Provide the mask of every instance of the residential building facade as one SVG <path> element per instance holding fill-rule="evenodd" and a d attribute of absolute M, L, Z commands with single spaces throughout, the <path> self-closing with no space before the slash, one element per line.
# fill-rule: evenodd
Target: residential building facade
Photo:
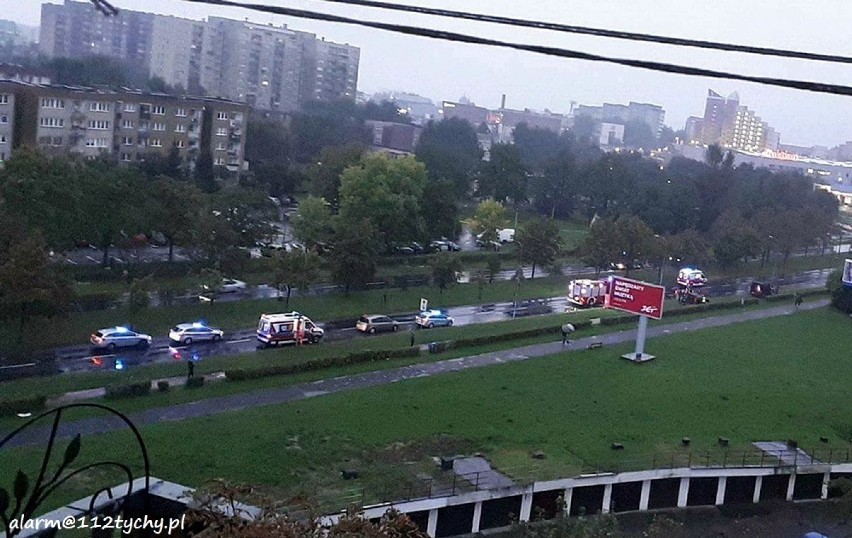
<path fill-rule="evenodd" d="M 701 122 L 700 134 L 695 137 L 703 145 L 718 144 L 727 149 L 736 149 L 753 152 L 758 152 L 767 149 L 776 150 L 780 144 L 780 134 L 771 127 L 746 106 L 740 105 L 739 95 L 735 92 L 726 97 L 710 89 L 705 104 L 704 116 Z"/>
<path fill-rule="evenodd" d="M 203 149 L 209 150 L 215 165 L 224 166 L 234 172 L 244 168 L 245 123 L 249 109 L 245 104 L 209 98 L 188 98 L 126 90 L 120 91 L 53 85 L 32 85 L 0 80 L 0 104 L 0 114 L 10 107 L 8 152 L 22 146 L 33 146 L 48 154 L 57 155 L 74 154 L 89 158 L 109 156 L 126 163 L 141 162 L 153 155 L 166 156 L 174 147 L 190 169 Z M 0 137 L 4 126 L 0 122 Z"/>

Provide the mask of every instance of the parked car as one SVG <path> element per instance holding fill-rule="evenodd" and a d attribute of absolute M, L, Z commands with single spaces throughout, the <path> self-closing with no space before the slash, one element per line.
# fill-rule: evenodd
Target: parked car
<path fill-rule="evenodd" d="M 219 329 L 213 328 L 199 322 L 189 323 L 179 324 L 172 328 L 169 333 L 169 338 L 171 341 L 186 345 L 196 342 L 204 342 L 202 341 L 216 342 L 222 339 L 223 335 L 223 331 Z"/>
<path fill-rule="evenodd" d="M 233 279 L 223 278 L 221 287 L 219 291 L 222 293 L 233 293 L 242 291 L 246 290 L 247 286 L 245 282 Z"/>
<path fill-rule="evenodd" d="M 119 347 L 148 347 L 152 342 L 152 337 L 148 335 L 136 332 L 126 327 L 119 326 L 97 330 L 91 335 L 90 342 L 95 348 L 113 350 Z"/>
<path fill-rule="evenodd" d="M 382 315 L 362 315 L 356 324 L 356 330 L 366 333 L 375 334 L 378 332 L 386 332 L 397 331 L 399 323 L 388 316 Z"/>
<path fill-rule="evenodd" d="M 759 298 L 764 298 L 773 295 L 777 294 L 777 288 L 765 283 L 755 281 L 750 284 L 749 294 L 754 297 Z"/>
<path fill-rule="evenodd" d="M 435 252 L 445 251 L 449 251 L 456 252 L 461 251 L 461 247 L 453 241 L 441 240 L 437 240 L 430 243 L 430 248 Z"/>
<path fill-rule="evenodd" d="M 438 310 L 428 310 L 426 311 L 421 311 L 415 318 L 416 325 L 420 327 L 430 328 L 442 326 L 453 326 L 453 318 L 444 311 Z"/>
<path fill-rule="evenodd" d="M 415 254 L 415 250 L 412 247 L 408 246 L 404 246 L 400 247 L 396 247 L 394 250 L 394 253 L 400 255 L 411 255 Z"/>

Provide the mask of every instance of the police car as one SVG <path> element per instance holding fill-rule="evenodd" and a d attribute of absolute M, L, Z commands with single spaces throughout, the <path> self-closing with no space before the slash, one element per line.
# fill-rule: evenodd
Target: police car
<path fill-rule="evenodd" d="M 209 341 L 216 342 L 222 339 L 223 335 L 223 330 L 210 327 L 200 321 L 193 323 L 178 324 L 169 331 L 169 339 L 173 342 L 188 345 L 197 342 Z"/>
<path fill-rule="evenodd" d="M 144 347 L 148 347 L 152 341 L 152 337 L 148 335 L 136 332 L 126 327 L 118 326 L 114 327 L 101 329 L 93 333 L 90 337 L 90 342 L 95 348 L 112 350 L 121 347 L 133 347 L 137 346 Z"/>
<path fill-rule="evenodd" d="M 438 310 L 427 310 L 425 311 L 421 311 L 415 318 L 415 322 L 418 327 L 430 328 L 444 326 L 453 326 L 453 318 L 444 311 Z"/>

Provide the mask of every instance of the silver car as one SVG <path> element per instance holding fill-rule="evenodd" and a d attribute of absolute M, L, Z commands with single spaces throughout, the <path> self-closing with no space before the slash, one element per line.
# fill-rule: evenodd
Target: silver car
<path fill-rule="evenodd" d="M 93 346 L 100 349 L 104 349 L 113 350 L 119 347 L 135 347 L 133 346 L 147 347 L 151 344 L 152 340 L 151 336 L 144 334 L 138 333 L 125 327 L 118 327 L 100 329 L 91 335 L 90 341 Z"/>
<path fill-rule="evenodd" d="M 169 337 L 171 341 L 186 345 L 192 344 L 194 342 L 217 342 L 223 338 L 223 330 L 210 327 L 202 323 L 186 323 L 180 324 L 172 328 L 169 333 Z"/>

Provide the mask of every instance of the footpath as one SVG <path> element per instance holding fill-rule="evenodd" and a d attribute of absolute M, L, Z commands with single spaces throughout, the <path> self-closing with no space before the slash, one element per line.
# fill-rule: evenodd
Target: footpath
<path fill-rule="evenodd" d="M 281 404 L 336 393 L 384 385 L 402 381 L 506 363 L 523 361 L 570 351 L 585 350 L 591 344 L 600 344 L 604 347 L 631 342 L 636 339 L 636 329 L 574 339 L 568 346 L 563 346 L 561 341 L 533 345 L 478 355 L 343 376 L 279 388 L 223 396 L 137 412 L 128 417 L 138 427 L 165 422 L 180 421 L 269 405 Z M 649 338 L 730 325 L 743 322 L 794 314 L 797 310 L 806 311 L 825 307 L 830 302 L 827 298 L 806 303 L 798 307 L 787 305 L 652 327 L 646 332 Z M 126 429 L 126 424 L 116 416 L 99 416 L 60 424 L 56 438 L 67 439 L 79 434 L 86 436 Z M 29 428 L 7 442 L 6 448 L 45 443 L 50 433 L 50 427 Z M 66 394 L 50 403 L 58 405 L 102 397 L 104 388 Z M 220 372 L 205 376 L 205 384 L 225 378 Z M 182 384 L 185 377 L 164 379 L 172 384 Z M 155 389 L 158 379 L 153 382 Z"/>

